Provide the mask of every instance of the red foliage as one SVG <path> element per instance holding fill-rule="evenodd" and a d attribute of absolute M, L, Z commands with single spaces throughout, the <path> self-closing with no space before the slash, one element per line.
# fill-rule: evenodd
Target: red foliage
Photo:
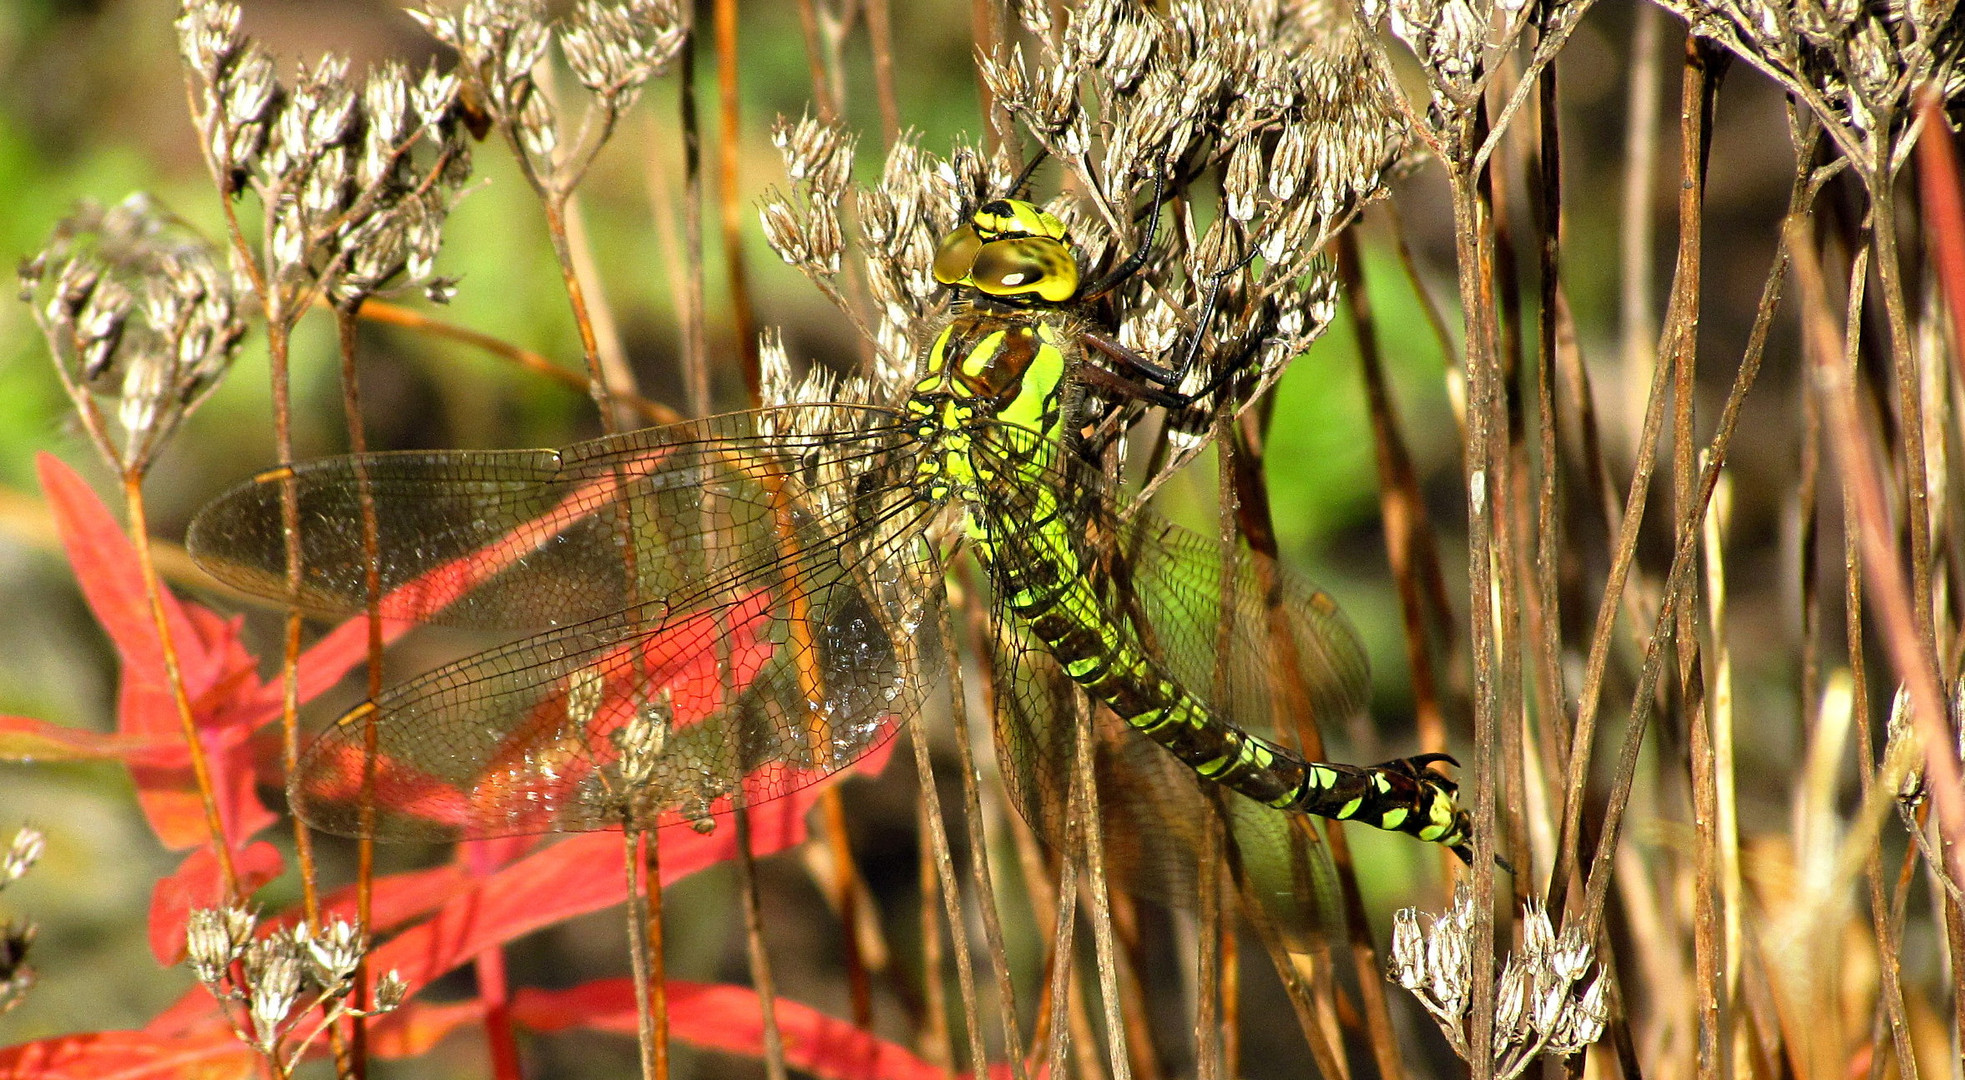
<path fill-rule="evenodd" d="M 80 478 L 57 459 L 43 455 L 39 468 L 61 537 L 89 604 L 123 662 L 116 733 L 102 734 L 19 717 L 0 717 L 0 760 L 115 760 L 130 768 L 146 817 L 164 846 L 191 853 L 152 893 L 151 948 L 162 964 L 181 960 L 188 913 L 223 899 L 223 887 L 136 555 L 115 519 Z M 413 990 L 534 930 L 623 902 L 622 836 L 605 832 L 571 837 L 526 853 L 534 837 L 466 845 L 466 863 L 378 878 L 372 896 L 372 931 L 399 931 L 371 954 L 370 972 L 398 971 Z M 241 883 L 248 893 L 283 873 L 284 861 L 274 845 L 250 838 L 279 819 L 256 795 L 260 782 L 261 730 L 280 716 L 280 685 L 258 677 L 258 663 L 240 641 L 240 622 L 164 593 L 161 602 Z M 202 987 L 154 1019 L 144 1031 L 75 1034 L 0 1050 L 0 1080 L 246 1076 L 256 1063 Z M 791 1064 L 821 1077 L 923 1079 L 942 1074 L 906 1051 L 801 1005 L 781 1000 L 777 1006 Z M 671 1024 L 677 1039 L 752 1057 L 762 1052 L 758 1001 L 747 988 L 670 984 Z M 617 978 L 559 992 L 522 989 L 502 1003 L 512 1020 L 529 1030 L 634 1030 L 631 985 Z M 390 1056 L 420 1053 L 461 1025 L 484 1021 L 484 1001 L 438 1006 L 413 1004 L 376 1025 L 374 1051 Z M 299 685 L 303 702 L 332 685 L 366 656 L 366 628 L 358 617 L 324 636 L 300 661 Z M 764 856 L 805 840 L 804 818 L 822 788 L 808 786 L 750 809 L 752 851 Z M 661 872 L 665 885 L 735 855 L 735 830 L 724 826 L 707 834 L 671 828 L 660 833 Z M 678 714 L 717 690 L 686 656 L 677 656 Z M 322 902 L 327 914 L 353 917 L 354 891 L 345 888 Z M 858 766 L 876 772 L 887 757 L 883 748 Z M 300 916 L 292 911 L 268 917 L 266 926 L 288 924 Z M 389 622 L 391 638 L 411 623 Z"/>
<path fill-rule="evenodd" d="M 0 1080 L 162 1080 L 168 1078 L 211 1080 L 254 1075 L 257 1058 L 228 1029 L 218 1028 L 187 1037 L 158 1036 L 142 1032 L 108 1032 L 67 1035 L 0 1049 Z"/>

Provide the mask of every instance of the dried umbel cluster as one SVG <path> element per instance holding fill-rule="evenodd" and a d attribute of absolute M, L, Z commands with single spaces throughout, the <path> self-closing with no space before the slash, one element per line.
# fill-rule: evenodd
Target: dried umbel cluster
<path fill-rule="evenodd" d="M 1692 32 L 1718 44 L 1772 77 L 1819 122 L 1866 181 L 1893 176 L 1910 150 L 1911 96 L 1927 85 L 1935 86 L 1948 104 L 1965 103 L 1965 68 L 1960 65 L 1961 50 L 1965 50 L 1965 28 L 1957 17 L 1957 0 L 1663 0 L 1666 6 L 1685 18 Z"/>
<path fill-rule="evenodd" d="M 194 909 L 187 926 L 187 957 L 195 975 L 221 1003 L 236 1007 L 226 1011 L 240 1038 L 266 1058 L 280 1076 L 328 1026 L 341 1017 L 378 1015 L 398 1008 L 408 989 L 395 970 L 376 980 L 369 1008 L 356 1008 L 354 991 L 358 969 L 370 943 L 358 925 L 334 918 L 317 928 L 304 923 L 258 935 L 258 916 L 248 907 Z"/>
<path fill-rule="evenodd" d="M 19 1003 L 35 983 L 35 973 L 25 960 L 36 934 L 34 923 L 8 918 L 0 921 L 0 1014 L 6 1013 Z M 39 830 L 23 826 L 15 834 L 4 855 L 0 857 L 0 892 L 24 876 L 40 858 L 45 849 L 45 838 Z"/>
<path fill-rule="evenodd" d="M 233 362 L 246 328 L 241 312 L 241 290 L 225 260 L 207 241 L 142 194 L 107 209 L 87 202 L 59 224 L 49 242 L 20 268 L 21 295 L 43 332 L 60 377 L 90 435 L 107 459 L 122 472 L 141 474 L 178 423 L 208 395 Z"/>
<path fill-rule="evenodd" d="M 1093 0 L 1053 23 L 1048 3 L 1019 4 L 1026 39 L 980 64 L 991 91 L 1041 149 L 1064 169 L 1067 193 L 1045 205 L 1067 225 L 1088 281 L 1121 262 L 1144 241 L 1144 213 L 1160 185 L 1165 206 L 1152 259 L 1112 296 L 1123 344 L 1154 360 L 1177 365 L 1211 299 L 1216 310 L 1184 389 L 1212 387 L 1224 369 L 1246 374 L 1235 395 L 1246 401 L 1322 330 L 1332 314 L 1333 282 L 1318 253 L 1361 204 L 1379 194 L 1405 148 L 1404 129 L 1384 70 L 1346 23 L 1322 24 L 1281 3 L 1173 3 L 1161 15 L 1115 0 Z M 891 389 L 913 367 L 914 329 L 947 301 L 929 273 L 937 243 L 984 200 L 1012 195 L 1024 162 L 1006 153 L 991 158 L 969 145 L 938 158 L 905 137 L 891 148 L 878 183 L 850 191 L 852 137 L 808 119 L 777 131 L 793 185 L 764 206 L 765 232 L 776 250 L 859 318 L 838 294 L 844 207 L 853 211 L 868 292 L 878 313 L 869 331 L 879 347 L 874 383 Z"/>
<path fill-rule="evenodd" d="M 1510 954 L 1496 985 L 1492 1058 L 1494 1075 L 1504 1080 L 1519 1076 L 1539 1053 L 1566 1057 L 1600 1038 L 1608 1017 L 1605 979 L 1594 959 L 1592 944 L 1573 926 L 1557 936 L 1545 909 L 1531 904 L 1524 913 L 1522 946 Z M 1395 916 L 1388 966 L 1391 978 L 1418 998 L 1460 1055 L 1470 1061 L 1473 964 L 1472 929 L 1476 916 L 1471 890 L 1464 884 L 1456 889 L 1453 906 L 1422 930 L 1416 909 L 1400 909 Z"/>
<path fill-rule="evenodd" d="M 1571 31 L 1595 0 L 1439 0 L 1360 0 L 1357 9 L 1359 20 L 1373 32 L 1388 31 L 1411 51 L 1425 75 L 1429 99 L 1420 121 L 1419 135 L 1449 167 L 1473 171 L 1523 102 L 1544 66 L 1557 56 Z M 1478 109 L 1501 56 L 1517 47 L 1531 26 L 1536 32 L 1524 68 L 1514 77 L 1515 91 L 1510 101 L 1493 116 L 1485 146 L 1475 146 Z"/>
<path fill-rule="evenodd" d="M 262 210 L 261 251 L 249 271 L 271 318 L 291 323 L 321 289 L 336 304 L 351 307 L 382 289 L 422 288 L 435 300 L 448 299 L 453 283 L 434 275 L 433 264 L 445 218 L 470 171 L 469 142 L 456 108 L 458 79 L 430 68 L 415 78 L 393 61 L 353 79 L 346 60 L 332 55 L 301 69 L 291 86 L 278 79 L 272 57 L 239 33 L 239 7 L 210 0 L 186 0 L 177 24 L 182 54 L 192 82 L 195 120 L 211 170 L 227 197 L 251 192 Z"/>
<path fill-rule="evenodd" d="M 564 197 L 578 182 L 646 82 L 665 70 L 688 42 L 689 29 L 684 8 L 675 0 L 632 0 L 616 5 L 583 0 L 555 27 L 540 0 L 471 0 L 451 10 L 411 13 L 430 33 L 459 54 L 458 72 L 472 92 L 473 101 L 509 140 L 526 177 L 543 196 Z M 552 100 L 536 82 L 535 73 L 555 40 L 571 72 L 593 98 L 571 140 L 566 137 Z"/>

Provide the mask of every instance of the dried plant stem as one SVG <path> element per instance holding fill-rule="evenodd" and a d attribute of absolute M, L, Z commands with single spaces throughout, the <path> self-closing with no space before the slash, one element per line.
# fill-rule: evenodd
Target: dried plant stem
<path fill-rule="evenodd" d="M 1197 1080 L 1221 1080 L 1224 1074 L 1224 1041 L 1229 1035 L 1222 1022 L 1227 993 L 1222 970 L 1222 942 L 1232 934 L 1232 925 L 1223 915 L 1221 873 L 1209 871 L 1224 864 L 1221 838 L 1222 824 L 1217 791 L 1207 791 L 1210 810 L 1200 827 L 1202 843 L 1197 856 L 1198 865 L 1195 919 L 1196 924 L 1195 997 L 1194 1025 Z"/>
<path fill-rule="evenodd" d="M 1625 384 L 1635 384 L 1639 373 L 1650 367 L 1653 348 L 1652 248 L 1653 232 L 1651 204 L 1658 149 L 1658 117 L 1663 79 L 1662 29 L 1665 15 L 1656 4 L 1643 4 L 1635 8 L 1630 71 L 1626 105 L 1623 182 L 1619 220 L 1619 324 L 1622 332 L 1621 363 Z"/>
<path fill-rule="evenodd" d="M 1077 708 L 1073 777 L 1073 816 L 1085 822 L 1082 834 L 1086 876 L 1083 889 L 1089 899 L 1091 924 L 1112 1080 L 1130 1080 L 1132 1073 L 1121 1010 L 1117 951 L 1113 934 L 1111 906 L 1104 861 L 1103 836 L 1094 768 L 1091 704 L 1082 694 L 1074 696 Z"/>
<path fill-rule="evenodd" d="M 1532 544 L 1524 542 L 1528 519 L 1531 465 L 1525 443 L 1520 387 L 1522 303 L 1511 211 L 1513 168 L 1486 169 L 1476 157 L 1481 196 L 1488 202 L 1487 218 L 1492 223 L 1490 279 L 1499 305 L 1493 336 L 1499 380 L 1501 413 L 1493 420 L 1501 440 L 1494 457 L 1500 471 L 1490 478 L 1489 495 L 1497 501 L 1493 515 L 1496 593 L 1499 688 L 1498 746 L 1493 765 L 1500 805 L 1497 818 L 1512 823 L 1504 838 L 1496 838 L 1496 849 L 1518 854 L 1524 843 L 1527 717 L 1524 684 L 1524 650 L 1516 640 L 1525 630 L 1521 581 L 1531 577 Z M 1487 136 L 1487 146 L 1523 147 L 1525 141 L 1500 128 Z M 1511 911 L 1527 898 L 1527 882 L 1518 874 L 1510 874 Z M 1452 863 L 1443 850 L 1437 854 L 1444 866 Z"/>
<path fill-rule="evenodd" d="M 678 307 L 681 335 L 682 365 L 686 397 L 696 415 L 706 415 L 710 399 L 705 302 L 703 221 L 704 205 L 701 119 L 696 94 L 695 36 L 693 27 L 679 57 L 677 105 L 683 145 L 683 206 L 682 210 L 684 265 L 689 269 L 679 280 L 681 295 Z"/>
<path fill-rule="evenodd" d="M 1506 431 L 1504 394 L 1496 351 L 1489 209 L 1478 190 L 1478 178 L 1463 167 L 1477 142 L 1472 124 L 1463 124 L 1446 162 L 1454 215 L 1459 288 L 1465 325 L 1464 368 L 1468 384 L 1465 465 L 1468 505 L 1470 650 L 1472 655 L 1475 746 L 1473 775 L 1475 839 L 1472 875 L 1476 914 L 1469 949 L 1473 958 L 1471 1007 L 1471 1064 L 1473 1080 L 1489 1080 L 1492 1074 L 1494 967 L 1484 959 L 1493 955 L 1494 932 L 1492 903 L 1498 819 L 1495 784 L 1504 704 L 1496 668 L 1499 651 L 1509 646 L 1493 606 L 1496 598 L 1495 566 L 1503 556 L 1497 546 L 1495 498 L 1505 487 L 1498 446 Z"/>
<path fill-rule="evenodd" d="M 1728 587 L 1725 569 L 1725 536 L 1730 526 L 1732 509 L 1731 483 L 1724 477 L 1703 523 L 1706 603 L 1713 653 L 1710 705 L 1710 729 L 1713 817 L 1709 828 L 1713 835 L 1720 924 L 1720 998 L 1725 1010 L 1721 1015 L 1720 1037 L 1721 1069 L 1737 1068 L 1745 1051 L 1742 1041 L 1747 1035 L 1737 1003 L 1742 978 L 1744 887 L 1741 870 L 1735 761 L 1735 722 L 1732 650 L 1728 635 Z M 1701 459 L 1701 470 L 1709 463 Z"/>
<path fill-rule="evenodd" d="M 623 829 L 624 874 L 628 892 L 625 908 L 635 991 L 640 1069 L 643 1080 L 665 1080 L 669 1072 L 664 950 L 661 946 L 659 851 L 654 835 L 629 823 Z"/>
<path fill-rule="evenodd" d="M 383 678 L 383 632 L 380 609 L 382 594 L 378 521 L 368 469 L 361 457 L 368 449 L 362 410 L 357 362 L 358 322 L 356 311 L 337 306 L 335 313 L 345 425 L 351 454 L 356 455 L 356 480 L 364 565 L 364 588 L 366 700 L 373 701 L 381 694 Z M 366 728 L 368 738 L 363 765 L 362 825 L 357 844 L 356 904 L 358 925 L 371 926 L 374 865 L 374 776 L 376 757 L 374 713 L 370 711 Z M 337 1058 L 346 1057 L 349 1070 L 359 1076 L 366 1072 L 368 986 L 366 956 L 356 966 L 350 1044 L 343 1046 L 339 1026 L 330 1030 Z"/>
<path fill-rule="evenodd" d="M 738 806 L 733 814 L 739 892 L 742 898 L 748 960 L 753 984 L 760 1002 L 764 1064 L 767 1080 L 785 1080 L 787 1073 L 782 1032 L 778 1022 L 776 984 L 770 957 L 764 941 L 764 925 L 761 900 L 758 889 L 751 826 L 747 807 Z M 845 924 L 845 938 L 852 940 L 854 928 L 850 921 Z"/>
<path fill-rule="evenodd" d="M 979 1075 L 989 1068 L 958 880 L 934 777 L 924 720 L 917 711 L 909 734 L 914 752 L 921 799 L 944 907 L 943 911 L 954 952 L 958 985 L 974 1071 Z M 947 604 L 941 604 L 940 611 L 942 641 L 949 642 Z M 951 715 L 965 707 L 959 696 L 950 696 Z"/>
<path fill-rule="evenodd" d="M 244 903 L 245 897 L 232 855 L 232 850 L 216 799 L 209 761 L 184 682 L 174 639 L 163 602 L 163 592 L 151 554 L 142 473 L 131 469 L 122 476 L 124 498 L 129 518 L 128 529 L 157 638 L 165 678 L 175 706 L 215 858 L 225 883 L 226 895 L 215 899 L 227 903 Z"/>
<path fill-rule="evenodd" d="M 1694 503 L 1693 484 L 1700 469 L 1695 453 L 1694 411 L 1704 232 L 1703 215 L 1711 125 L 1723 64 L 1717 51 L 1697 37 L 1687 37 L 1684 48 L 1680 102 L 1679 240 L 1666 322 L 1659 348 L 1659 361 L 1673 372 L 1673 420 L 1672 431 L 1674 534 L 1682 536 L 1698 527 L 1705 513 Z M 1693 924 L 1694 997 L 1697 1031 L 1696 1067 L 1701 1080 L 1718 1080 L 1722 1070 L 1725 1000 L 1718 883 L 1717 784 L 1713 769 L 1714 747 L 1694 602 L 1680 603 L 1673 632 L 1680 694 L 1689 736 L 1690 785 L 1695 821 Z"/>
<path fill-rule="evenodd" d="M 963 691 L 960 662 L 949 664 L 951 717 L 962 785 L 964 820 L 971 853 L 970 865 L 977 896 L 977 906 L 996 989 L 998 1014 L 1013 1080 L 1024 1080 L 1024 1057 L 1014 1049 L 1021 1045 L 1014 984 L 1008 968 L 1008 957 L 990 864 L 990 850 L 984 828 L 984 814 L 976 759 L 967 718 L 966 697 Z M 942 603 L 939 616 L 941 641 L 953 645 L 956 640 L 948 603 Z M 980 1027 L 980 1017 L 971 1009 L 968 1021 L 972 1031 Z M 977 594 L 964 588 L 964 598 L 974 598 Z"/>
<path fill-rule="evenodd" d="M 1823 400 L 1837 465 L 1848 486 L 1855 513 L 1863 567 L 1874 583 L 1869 593 L 1881 624 L 1881 633 L 1894 668 L 1911 693 L 1913 722 L 1923 742 L 1929 790 L 1936 806 L 1940 833 L 1950 865 L 1939 868 L 1954 881 L 1965 881 L 1965 791 L 1934 663 L 1917 632 L 1905 578 L 1895 550 L 1886 499 L 1876 463 L 1859 453 L 1868 444 L 1854 391 L 1840 357 L 1842 335 L 1828 311 L 1821 270 L 1800 221 L 1787 225 L 1784 245 L 1793 259 L 1803 293 L 1804 327 L 1812 374 Z"/>
<path fill-rule="evenodd" d="M 594 257 L 582 202 L 574 192 L 565 198 L 564 220 L 571 273 L 590 286 L 581 293 L 581 302 L 589 320 L 595 350 L 608 392 L 607 404 L 615 414 L 615 422 L 623 429 L 631 428 L 636 421 L 629 400 L 638 397 L 636 382 L 622 341 L 618 322 L 604 290 L 604 278 Z"/>
<path fill-rule="evenodd" d="M 1562 164 L 1556 63 L 1550 63 L 1541 74 L 1536 117 L 1539 142 L 1532 157 L 1536 182 L 1528 185 L 1529 203 L 1539 231 L 1538 260 L 1539 295 L 1534 371 L 1536 404 L 1535 423 L 1540 473 L 1535 498 L 1533 589 L 1526 593 L 1528 632 L 1535 642 L 1534 674 L 1543 751 L 1561 742 L 1550 733 L 1567 733 L 1569 725 L 1562 661 L 1560 562 L 1563 542 L 1560 515 L 1561 467 L 1555 385 L 1562 289 Z M 1522 815 L 1532 835 L 1515 836 L 1509 852 L 1516 869 L 1515 893 L 1518 905 L 1532 890 L 1536 877 L 1533 839 L 1546 839 L 1547 806 L 1529 807 Z M 1540 801 L 1547 788 L 1540 766 L 1559 772 L 1560 762 L 1543 762 L 1523 752 L 1521 798 Z"/>
<path fill-rule="evenodd" d="M 740 131 L 737 42 L 738 32 L 736 0 L 714 0 L 715 42 L 718 60 L 719 136 L 718 206 L 727 282 L 725 299 L 729 306 L 735 348 L 749 403 L 761 404 L 761 371 L 757 329 L 744 252 L 744 227 L 749 210 L 739 183 Z M 700 416 L 711 411 L 706 377 L 699 386 L 692 382 L 692 392 L 701 389 L 702 400 L 691 400 L 692 409 Z"/>
<path fill-rule="evenodd" d="M 294 465 L 289 359 L 291 324 L 275 291 L 259 294 L 266 311 L 276 459 L 283 468 Z M 283 776 L 297 776 L 299 757 L 299 657 L 304 616 L 291 598 L 287 605 L 283 627 L 281 663 L 281 733 Z M 290 477 L 281 483 L 281 516 L 287 596 L 299 597 L 302 574 L 301 542 L 296 483 Z M 321 914 L 310 830 L 297 815 L 293 824 L 303 892 L 303 908 L 310 922 L 317 922 Z M 243 261 L 251 262 L 250 252 L 245 252 Z"/>
<path fill-rule="evenodd" d="M 1961 176 L 1954 140 L 1944 120 L 1940 93 L 1933 87 L 1922 96 L 1919 103 L 1922 131 L 1916 148 L 1919 162 L 1920 205 L 1937 278 L 1950 316 L 1951 354 L 1961 384 L 1965 384 L 1965 196 L 1961 196 Z"/>
<path fill-rule="evenodd" d="M 866 0 L 865 5 L 869 43 L 872 55 L 875 96 L 880 112 L 883 143 L 890 146 L 901 136 L 901 124 L 893 77 L 893 58 L 891 20 L 888 0 Z"/>
<path fill-rule="evenodd" d="M 844 118 L 839 103 L 842 96 L 841 79 L 842 73 L 835 36 L 828 27 L 822 27 L 816 9 L 819 0 L 796 0 L 806 52 L 814 108 L 819 119 L 826 124 L 837 124 Z"/>
<path fill-rule="evenodd" d="M 611 376 L 603 362 L 593 315 L 568 231 L 568 197 L 549 193 L 544 199 L 547 228 L 580 338 L 587 374 L 587 390 L 598 408 L 603 433 L 612 434 L 624 429 L 627 421 L 615 397 L 616 383 L 624 391 L 633 392 L 632 385 Z"/>
<path fill-rule="evenodd" d="M 1901 442 L 1905 508 L 1910 544 L 1910 616 L 1933 672 L 1936 668 L 1935 596 L 1931 580 L 1932 546 L 1924 415 L 1917 364 L 1913 354 L 1913 336 L 1905 299 L 1898 245 L 1897 195 L 1888 175 L 1878 176 L 1868 187 L 1872 225 L 1870 239 L 1874 257 L 1871 264 L 1877 276 L 1890 333 L 1890 347 L 1899 414 L 1897 434 Z"/>

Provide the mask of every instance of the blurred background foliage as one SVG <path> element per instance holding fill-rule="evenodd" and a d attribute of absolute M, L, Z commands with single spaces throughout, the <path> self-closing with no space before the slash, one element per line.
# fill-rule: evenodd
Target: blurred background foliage
<path fill-rule="evenodd" d="M 30 254 L 78 198 L 111 202 L 141 188 L 215 238 L 222 235 L 218 203 L 195 148 L 171 25 L 176 0 L 10 0 L 0 13 L 0 251 Z M 41 924 L 41 987 L 0 1024 L 0 1043 L 85 1027 L 137 1026 L 189 985 L 188 975 L 156 971 L 142 936 L 149 885 L 173 864 L 143 829 L 117 767 L 0 768 L 0 830 L 31 818 L 51 834 L 48 862 L 6 899 Z M 33 486 L 32 455 L 46 450 L 106 478 L 72 421 L 39 337 L 21 305 L 0 305 L 0 522 L 0 709 L 78 726 L 111 726 L 115 670 L 105 640 L 80 604 Z M 1345 317 L 1295 366 L 1278 388 L 1267 473 L 1285 556 L 1336 595 L 1363 632 L 1377 672 L 1378 751 L 1406 744 L 1404 651 L 1379 526 L 1372 442 L 1350 323 Z M 1626 470 L 1647 372 L 1618 351 L 1619 207 L 1635 4 L 1599 4 L 1563 55 L 1567 281 L 1618 476 Z M 681 157 L 675 78 L 657 80 L 582 188 L 581 208 L 611 305 L 647 396 L 680 403 L 672 280 Z M 586 398 L 461 346 L 372 325 L 364 327 L 362 379 L 372 446 L 399 448 L 557 445 L 598 431 Z M 438 270 L 462 277 L 455 303 L 435 314 L 578 367 L 578 343 L 535 200 L 498 144 L 477 153 L 478 181 L 451 219 Z M 1726 83 L 1714 144 L 1723 148 L 1708 203 L 1704 377 L 1715 402 L 1729 379 L 1770 254 L 1791 165 L 1779 97 L 1751 71 Z M 1795 468 L 1793 366 L 1776 360 L 1753 395 L 1739 453 L 1737 639 L 1744 713 L 1793 710 L 1793 678 L 1778 655 L 1753 654 L 1754 623 L 1792 602 L 1768 567 L 1792 534 L 1783 485 L 1753 483 Z M 1394 253 L 1392 219 L 1375 207 L 1363 223 L 1368 277 L 1396 400 L 1436 522 L 1458 522 L 1463 505 L 1449 367 Z M 199 503 L 272 461 L 262 334 L 224 387 L 181 431 L 150 480 L 155 532 L 175 540 Z M 980 132 L 967 2 L 920 0 L 893 4 L 901 118 L 938 151 L 958 132 Z M 435 49 L 392 0 L 245 0 L 245 30 L 288 64 L 333 49 L 360 65 L 395 56 L 420 69 Z M 742 4 L 742 182 L 751 200 L 782 175 L 767 133 L 773 116 L 803 113 L 810 87 L 794 3 Z M 795 362 L 857 356 L 850 326 L 768 250 L 748 212 L 745 237 L 760 325 L 783 327 Z M 297 439 L 302 457 L 337 452 L 344 441 L 329 320 L 311 319 L 296 351 Z M 1424 278 L 1453 328 L 1451 227 L 1442 184 L 1424 167 L 1405 182 L 1397 202 Z M 1648 212 L 1660 245 L 1673 235 L 1676 87 L 1659 88 L 1659 152 Z M 678 942 L 702 941 L 706 955 L 677 967 L 730 965 L 727 905 L 689 915 L 692 883 L 672 897 Z M 1419 852 L 1358 836 L 1367 887 L 1404 901 Z M 606 968 L 619 955 L 612 915 L 556 929 L 542 945 Z M 861 176 L 879 169 L 877 114 L 860 55 L 846 120 L 863 129 Z M 883 875 L 912 873 L 912 851 L 883 852 L 878 829 L 859 834 L 877 892 Z M 1176 513 L 1214 481 L 1214 466 L 1199 461 L 1168 494 Z M 821 903 L 794 868 L 766 870 L 793 905 Z M 719 405 L 745 406 L 735 365 L 720 371 Z M 1466 570 L 1457 535 L 1441 535 L 1449 585 Z M 709 307 L 713 349 L 729 349 L 731 328 L 714 296 Z M 1683 26 L 1664 17 L 1659 50 L 1676 58 Z M 698 64 L 706 116 L 715 99 L 713 59 Z M 1639 278 L 1660 295 L 1670 266 L 1660 257 Z M 796 997 L 807 990 L 793 960 L 782 989 Z M 1771 356 L 1793 348 L 1784 328 Z"/>

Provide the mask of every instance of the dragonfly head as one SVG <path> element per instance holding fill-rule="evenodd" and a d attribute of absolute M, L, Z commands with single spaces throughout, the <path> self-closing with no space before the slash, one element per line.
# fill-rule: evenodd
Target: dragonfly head
<path fill-rule="evenodd" d="M 1076 295 L 1080 284 L 1077 260 L 1066 240 L 1066 228 L 1060 219 L 1025 201 L 1000 198 L 983 204 L 972 216 L 970 222 L 948 234 L 940 243 L 933 265 L 934 278 L 943 285 L 972 287 L 988 297 L 1023 302 L 1066 303 Z"/>

